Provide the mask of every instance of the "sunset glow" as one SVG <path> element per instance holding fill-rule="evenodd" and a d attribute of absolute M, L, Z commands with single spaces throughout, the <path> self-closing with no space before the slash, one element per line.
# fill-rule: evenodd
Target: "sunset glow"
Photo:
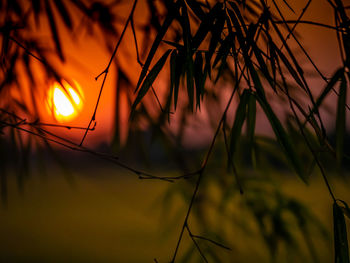
<path fill-rule="evenodd" d="M 50 112 L 57 121 L 62 122 L 69 121 L 75 118 L 80 113 L 83 106 L 82 92 L 77 83 L 74 84 L 76 85 L 75 89 L 66 82 L 63 82 L 63 88 L 59 83 L 55 82 L 50 88 L 48 92 L 47 100 L 48 106 Z"/>

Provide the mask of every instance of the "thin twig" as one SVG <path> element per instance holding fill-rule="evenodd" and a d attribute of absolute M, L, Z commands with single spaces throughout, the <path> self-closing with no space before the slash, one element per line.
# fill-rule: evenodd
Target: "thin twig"
<path fill-rule="evenodd" d="M 204 261 L 208 263 L 208 261 L 205 256 L 198 244 L 195 239 L 188 226 L 188 224 L 186 224 L 186 228 L 188 233 L 190 237 L 197 249 L 199 253 L 203 259 Z"/>
<path fill-rule="evenodd" d="M 232 250 L 231 248 L 211 239 L 201 236 L 196 235 L 192 235 L 193 238 L 200 239 L 210 242 L 219 247 L 223 248 L 227 250 Z"/>
<path fill-rule="evenodd" d="M 289 20 L 281 21 L 275 20 L 275 23 L 279 24 L 283 24 L 287 23 L 288 24 L 294 24 L 293 27 L 294 27 L 298 24 L 307 24 L 315 26 L 317 26 L 325 28 L 334 30 L 340 32 L 345 32 L 345 29 L 341 27 L 337 26 L 333 26 L 326 24 L 318 22 L 305 20 L 299 20 L 301 21 L 295 20 Z M 293 28 L 291 29 L 290 29 L 293 33 Z"/>
<path fill-rule="evenodd" d="M 92 124 L 95 120 L 97 111 L 102 93 L 104 86 L 109 70 L 110 67 L 119 47 L 121 43 L 129 23 L 132 20 L 133 16 L 136 6 L 138 0 L 134 0 L 134 2 L 132 8 L 119 39 L 114 50 L 107 66 L 105 70 L 100 73 L 95 79 L 97 80 L 101 75 L 105 75 L 102 82 L 97 100 L 93 114 L 88 125 L 81 141 L 80 145 L 82 145 Z"/>
<path fill-rule="evenodd" d="M 185 229 L 188 221 L 189 216 L 191 212 L 194 202 L 195 198 L 196 198 L 200 183 L 203 176 L 204 171 L 207 165 L 208 161 L 213 149 L 225 117 L 229 108 L 231 104 L 236 91 L 243 76 L 243 73 L 246 67 L 246 64 L 240 74 L 238 81 L 235 85 L 226 106 L 218 125 L 205 158 L 203 162 L 202 166 L 198 173 L 198 177 L 187 212 L 184 221 L 175 249 L 171 262 L 174 263 L 177 255 L 178 251 L 183 235 Z"/>
<path fill-rule="evenodd" d="M 16 43 L 17 45 L 23 49 L 26 53 L 34 58 L 44 64 L 47 64 L 47 62 L 43 59 L 34 54 L 27 48 L 17 40 L 14 38 L 10 36 L 9 39 Z"/>

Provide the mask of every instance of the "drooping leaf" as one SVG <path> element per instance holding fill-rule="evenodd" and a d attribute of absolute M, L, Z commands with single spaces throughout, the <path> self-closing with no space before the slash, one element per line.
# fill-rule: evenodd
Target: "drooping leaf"
<path fill-rule="evenodd" d="M 163 67 L 168 57 L 172 50 L 168 49 L 157 62 L 151 70 L 145 79 L 132 106 L 132 111 L 134 111 L 136 107 L 140 102 L 142 99 L 146 94 L 152 85 L 154 81 Z"/>
<path fill-rule="evenodd" d="M 336 202 L 334 202 L 333 205 L 333 214 L 334 236 L 334 243 L 335 259 L 335 263 L 349 263 L 349 255 L 348 246 L 347 233 L 345 220 L 344 215 L 342 210 Z"/>
<path fill-rule="evenodd" d="M 52 10 L 50 3 L 50 1 L 46 1 L 46 13 L 48 21 L 49 21 L 51 33 L 55 44 L 56 50 L 58 54 L 61 61 L 65 61 L 65 60 L 62 49 L 58 31 L 56 23 Z"/>
<path fill-rule="evenodd" d="M 239 8 L 235 2 L 231 1 L 229 1 L 230 6 L 231 6 L 234 11 L 235 15 L 240 22 L 241 25 L 245 33 L 247 33 L 246 21 L 245 20 L 241 14 L 241 10 L 240 12 Z"/>
<path fill-rule="evenodd" d="M 304 85 L 297 72 L 293 67 L 287 58 L 279 48 L 271 41 L 271 45 L 275 46 L 274 47 L 274 49 L 279 57 L 280 57 L 283 63 L 286 67 L 293 78 L 296 82 L 297 83 L 302 87 L 304 87 Z"/>
<path fill-rule="evenodd" d="M 194 0 L 186 0 L 187 3 L 196 16 L 202 21 L 206 19 L 206 14 L 203 10 L 200 3 L 198 1 Z"/>
<path fill-rule="evenodd" d="M 218 16 L 215 20 L 215 22 L 211 29 L 211 35 L 212 35 L 210 40 L 208 52 L 206 52 L 206 64 L 208 73 L 210 79 L 211 71 L 210 73 L 211 66 L 210 62 L 215 51 L 218 45 L 221 40 L 221 36 L 226 19 L 225 13 L 222 9 L 218 12 Z"/>
<path fill-rule="evenodd" d="M 222 42 L 219 49 L 218 50 L 217 54 L 213 63 L 213 68 L 215 67 L 220 60 L 226 60 L 227 57 L 231 48 L 233 47 L 234 43 L 234 37 L 235 39 L 234 33 L 229 33 L 229 34 Z"/>
<path fill-rule="evenodd" d="M 273 129 L 277 139 L 281 145 L 287 159 L 291 164 L 299 177 L 305 182 L 307 182 L 307 177 L 305 171 L 292 143 L 288 135 L 285 131 L 280 121 L 272 109 L 265 97 L 261 96 L 257 92 L 257 99 L 260 105 L 264 111 L 266 116 L 268 119 Z"/>
<path fill-rule="evenodd" d="M 192 49 L 192 40 L 190 23 L 188 15 L 187 7 L 184 1 L 179 1 L 181 5 L 181 13 L 180 22 L 182 27 L 183 35 L 184 46 L 185 58 L 186 79 L 188 98 L 190 107 L 193 111 L 194 99 L 194 70 L 193 61 L 192 54 L 193 56 Z"/>
<path fill-rule="evenodd" d="M 326 86 L 319 97 L 318 98 L 315 103 L 315 108 L 312 109 L 311 114 L 315 112 L 316 111 L 318 107 L 320 107 L 326 97 L 329 93 L 335 86 L 335 85 L 344 74 L 344 70 L 343 68 L 339 68 L 334 74 L 331 79 Z"/>
<path fill-rule="evenodd" d="M 243 124 L 246 118 L 247 104 L 251 95 L 250 91 L 246 89 L 241 96 L 239 104 L 237 108 L 233 125 L 231 130 L 230 141 L 230 155 L 233 159 L 240 136 Z"/>
<path fill-rule="evenodd" d="M 64 1 L 60 0 L 54 0 L 54 2 L 58 11 L 58 12 L 60 15 L 62 20 L 67 28 L 71 30 L 72 28 L 72 23 L 70 15 L 70 13 L 68 12 L 66 7 Z"/>
<path fill-rule="evenodd" d="M 231 31 L 233 30 L 229 30 L 229 35 L 222 41 L 212 66 L 214 68 L 217 64 L 220 60 L 221 61 L 220 65 L 218 69 L 216 77 L 214 81 L 216 84 L 220 77 L 221 77 L 224 70 L 227 65 L 227 59 L 230 53 L 230 49 L 234 49 L 235 38 L 235 34 Z M 231 23 L 227 22 L 228 26 Z"/>
<path fill-rule="evenodd" d="M 204 77 L 203 68 L 203 60 L 202 53 L 197 51 L 194 63 L 194 74 L 196 89 L 196 107 L 199 108 L 200 108 L 200 102 L 202 97 L 204 93 L 205 75 Z"/>
<path fill-rule="evenodd" d="M 254 84 L 256 91 L 259 96 L 260 97 L 265 99 L 266 101 L 265 92 L 258 74 L 250 60 L 248 63 L 248 68 Z"/>
<path fill-rule="evenodd" d="M 247 107 L 247 123 L 246 121 L 247 127 L 247 135 L 249 146 L 249 151 L 253 161 L 253 164 L 255 164 L 254 151 L 254 139 L 256 120 L 256 101 L 255 97 L 251 95 L 252 96 L 249 96 Z"/>
<path fill-rule="evenodd" d="M 184 69 L 183 64 L 184 66 L 184 53 L 180 51 L 177 55 L 175 61 L 174 69 L 175 73 L 174 80 L 174 106 L 175 110 L 176 110 L 178 98 L 180 83 L 181 76 L 183 73 Z"/>
<path fill-rule="evenodd" d="M 178 51 L 174 50 L 171 52 L 170 61 L 170 95 L 169 95 L 171 99 L 173 92 L 174 94 L 174 88 L 176 88 L 176 84 L 178 87 L 179 83 L 177 83 L 176 74 L 176 68 L 177 52 Z M 174 99 L 175 101 L 175 98 Z"/>
<path fill-rule="evenodd" d="M 36 25 L 38 26 L 39 24 L 39 17 L 42 10 L 42 1 L 40 0 L 32 0 L 32 5 L 34 13 L 34 17 Z"/>
<path fill-rule="evenodd" d="M 147 74 L 149 67 L 156 52 L 163 38 L 171 24 L 177 14 L 178 10 L 178 5 L 175 4 L 169 11 L 170 11 L 166 17 L 153 43 L 141 72 L 140 75 L 138 82 L 136 86 L 136 87 L 135 91 L 136 93 L 140 86 Z"/>
<path fill-rule="evenodd" d="M 336 122 L 336 154 L 338 166 L 340 167 L 341 165 L 344 153 L 344 141 L 346 130 L 346 96 L 347 82 L 345 76 L 343 75 L 341 79 L 340 87 L 339 92 L 337 109 Z"/>
<path fill-rule="evenodd" d="M 192 44 L 192 48 L 196 50 L 200 45 L 208 34 L 216 18 L 222 9 L 223 5 L 219 2 L 217 2 L 214 6 L 206 16 L 206 17 L 201 23 L 196 33 L 193 38 Z"/>

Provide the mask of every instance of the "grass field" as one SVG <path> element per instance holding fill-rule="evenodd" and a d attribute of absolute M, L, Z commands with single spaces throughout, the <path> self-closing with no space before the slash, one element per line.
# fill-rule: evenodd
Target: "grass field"
<path fill-rule="evenodd" d="M 0 208 L 0 262 L 154 262 L 154 257 L 160 262 L 169 262 L 178 236 L 182 221 L 177 222 L 172 231 L 167 232 L 164 227 L 167 223 L 161 216 L 162 205 L 161 198 L 169 186 L 166 182 L 138 180 L 134 175 L 107 167 L 108 168 L 84 169 L 73 172 L 73 182 L 69 183 L 58 171 L 48 176 L 33 175 L 26 181 L 23 192 L 19 192 L 13 176 L 9 178 L 8 197 L 8 204 Z M 304 185 L 298 180 L 291 178 L 285 178 L 278 181 L 285 193 L 301 200 L 317 215 L 331 233 L 332 227 L 331 200 L 320 178 L 315 178 L 309 186 Z M 231 229 L 230 247 L 234 248 L 230 252 L 223 251 L 228 262 L 269 262 L 266 250 L 261 238 L 247 235 L 236 227 L 236 231 Z M 321 262 L 332 262 L 332 239 L 325 242 L 316 242 L 316 250 Z M 332 180 L 337 195 L 346 201 L 350 201 L 349 184 L 341 179 Z M 186 208 L 183 203 L 179 203 L 178 207 L 183 207 L 184 213 Z"/>

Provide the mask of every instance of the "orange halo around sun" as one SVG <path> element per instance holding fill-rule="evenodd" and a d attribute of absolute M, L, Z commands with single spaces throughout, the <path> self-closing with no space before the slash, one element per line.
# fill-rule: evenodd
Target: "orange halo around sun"
<path fill-rule="evenodd" d="M 48 91 L 47 98 L 47 102 L 48 108 L 50 112 L 56 120 L 60 122 L 64 122 L 72 120 L 81 112 L 83 105 L 82 91 L 78 83 L 74 81 L 74 88 L 69 84 L 65 81 L 62 81 L 62 86 L 60 83 L 56 82 L 51 85 Z"/>

